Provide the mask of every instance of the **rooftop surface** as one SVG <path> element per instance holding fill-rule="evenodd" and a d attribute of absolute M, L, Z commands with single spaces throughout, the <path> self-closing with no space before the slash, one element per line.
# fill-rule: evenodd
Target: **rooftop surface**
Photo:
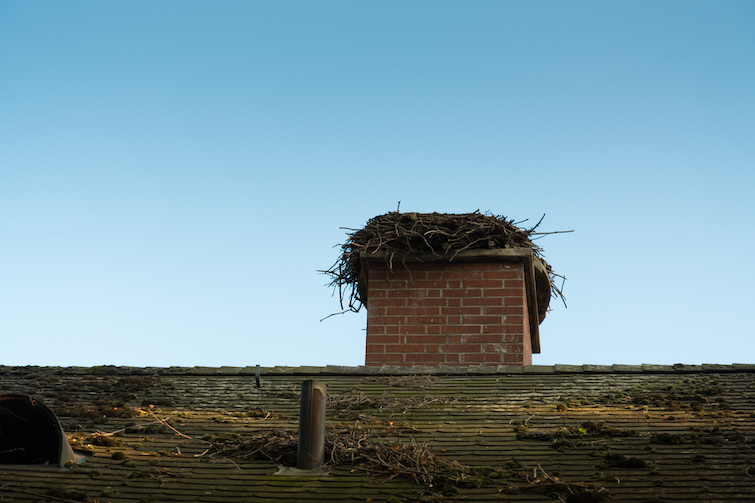
<path fill-rule="evenodd" d="M 555 366 L 447 368 L 288 367 L 252 368 L 0 367 L 0 393 L 25 393 L 41 400 L 56 413 L 72 445 L 89 456 L 82 463 L 64 468 L 0 465 L 0 501 L 222 502 L 306 502 L 492 501 L 637 502 L 672 501 L 752 501 L 755 493 L 755 365 L 593 366 Z M 328 397 L 328 442 L 336 461 L 321 471 L 301 473 L 280 468 L 294 464 L 301 383 L 308 378 L 326 382 Z"/>

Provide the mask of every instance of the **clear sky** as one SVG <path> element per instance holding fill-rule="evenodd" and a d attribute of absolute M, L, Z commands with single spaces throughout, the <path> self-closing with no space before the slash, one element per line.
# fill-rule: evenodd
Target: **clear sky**
<path fill-rule="evenodd" d="M 556 302 L 541 327 L 542 353 L 534 356 L 534 364 L 755 363 L 755 273 L 751 264 L 755 245 L 755 3 L 751 1 L 342 1 L 131 1 L 127 2 L 0 0 L 0 365 L 363 365 L 365 312 L 321 319 L 341 309 L 321 273 L 337 260 L 347 227 L 360 229 L 370 217 L 392 211 L 446 212 L 488 211 L 533 224 L 545 214 L 541 230 L 576 230 L 538 240 L 555 271 L 566 276 L 567 309 Z"/>

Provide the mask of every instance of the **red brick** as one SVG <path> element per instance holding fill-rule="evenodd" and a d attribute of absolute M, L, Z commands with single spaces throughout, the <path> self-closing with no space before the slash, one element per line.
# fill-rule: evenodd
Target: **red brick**
<path fill-rule="evenodd" d="M 426 307 L 392 307 L 388 308 L 387 315 L 392 316 L 422 315 L 426 313 Z"/>
<path fill-rule="evenodd" d="M 503 357 L 503 361 L 507 363 L 523 363 L 524 359 L 524 355 L 521 353 L 517 353 L 515 354 L 504 354 Z"/>
<path fill-rule="evenodd" d="M 442 316 L 408 316 L 407 323 L 413 325 L 417 325 L 446 324 L 446 317 Z"/>
<path fill-rule="evenodd" d="M 481 279 L 477 280 L 468 280 L 464 279 L 464 286 L 467 288 L 503 288 L 503 280 L 485 280 Z"/>
<path fill-rule="evenodd" d="M 484 290 L 484 297 L 521 297 L 525 294 L 523 289 L 509 288 L 488 288 Z"/>
<path fill-rule="evenodd" d="M 484 353 L 466 353 L 461 355 L 462 362 L 496 362 L 501 361 L 500 355 L 496 354 Z"/>
<path fill-rule="evenodd" d="M 374 316 L 369 319 L 370 324 L 381 325 L 397 325 L 404 324 L 404 317 L 398 316 Z"/>
<path fill-rule="evenodd" d="M 419 344 L 397 344 L 393 345 L 389 344 L 385 344 L 385 353 L 413 353 L 424 352 L 426 346 Z"/>
<path fill-rule="evenodd" d="M 445 344 L 441 346 L 441 351 L 445 353 L 469 353 L 480 352 L 481 344 Z"/>
<path fill-rule="evenodd" d="M 522 278 L 522 271 L 502 270 L 500 271 L 489 271 L 485 273 L 485 279 L 499 279 L 508 280 Z"/>
<path fill-rule="evenodd" d="M 488 353 L 506 354 L 513 353 L 523 353 L 523 346 L 520 344 L 489 344 L 483 346 L 483 352 Z"/>
<path fill-rule="evenodd" d="M 427 353 L 409 353 L 405 355 L 405 361 L 410 362 L 441 362 L 445 361 L 445 355 L 441 354 Z"/>
<path fill-rule="evenodd" d="M 471 271 L 465 270 L 463 273 L 463 280 L 466 286 L 467 281 L 482 280 L 483 280 L 483 272 L 481 271 Z"/>
<path fill-rule="evenodd" d="M 395 344 L 400 343 L 400 337 L 397 335 L 370 335 L 367 339 L 367 345 L 374 344 Z"/>
<path fill-rule="evenodd" d="M 389 269 L 388 265 L 384 263 L 376 262 L 370 262 L 369 265 L 369 270 L 371 273 L 374 272 L 387 272 Z"/>
<path fill-rule="evenodd" d="M 446 336 L 438 335 L 406 335 L 406 342 L 410 344 L 435 344 L 446 343 L 447 340 Z"/>
<path fill-rule="evenodd" d="M 502 298 L 490 297 L 485 298 L 481 297 L 468 297 L 463 299 L 463 306 L 471 306 L 478 305 L 476 306 L 497 305 L 502 305 Z"/>
<path fill-rule="evenodd" d="M 428 295 L 425 290 L 418 290 L 401 289 L 397 290 L 387 290 L 388 298 L 408 298 L 427 297 Z M 372 294 L 370 290 L 370 295 Z"/>
<path fill-rule="evenodd" d="M 441 312 L 445 315 L 477 315 L 481 314 L 482 307 L 478 306 L 471 306 L 467 307 L 444 307 Z"/>
<path fill-rule="evenodd" d="M 422 305 L 427 306 L 446 306 L 449 300 L 453 300 L 454 299 L 436 298 L 427 298 L 423 299 L 418 300 Z"/>
<path fill-rule="evenodd" d="M 385 364 L 405 366 L 414 364 L 427 365 L 468 365 L 472 364 L 495 365 L 501 364 L 518 365 L 531 361 L 531 355 L 527 355 L 529 344 L 528 320 L 526 311 L 523 263 L 519 262 L 499 262 L 477 263 L 453 262 L 455 263 L 395 264 L 394 272 L 388 272 L 384 264 L 370 269 L 367 337 L 368 341 L 366 365 Z M 504 362 L 503 357 L 511 359 L 513 355 L 521 355 L 520 361 Z M 375 353 L 382 350 L 392 351 L 387 353 Z"/>
<path fill-rule="evenodd" d="M 405 288 L 410 288 L 414 289 L 419 288 L 419 289 L 440 288 L 446 288 L 446 281 L 442 280 L 420 280 L 408 282 Z"/>
<path fill-rule="evenodd" d="M 500 334 L 520 334 L 524 333 L 524 328 L 520 325 L 488 325 L 483 327 L 483 333 Z"/>
<path fill-rule="evenodd" d="M 504 334 L 519 334 L 523 333 L 524 329 L 523 325 L 518 324 L 514 324 L 510 325 L 505 324 L 507 325 L 503 325 L 499 326 L 502 328 Z"/>
<path fill-rule="evenodd" d="M 482 327 L 479 325 L 442 325 L 442 330 L 444 334 L 460 334 L 458 335 L 477 334 L 482 333 Z"/>
<path fill-rule="evenodd" d="M 522 295 L 523 296 L 513 297 L 506 297 L 505 300 L 505 305 L 508 306 L 524 306 L 524 296 Z"/>
<path fill-rule="evenodd" d="M 504 338 L 503 334 L 477 334 L 471 335 L 463 336 L 463 340 L 468 343 L 500 343 L 504 342 Z"/>
<path fill-rule="evenodd" d="M 472 289 L 464 288 L 462 289 L 447 289 L 443 291 L 443 297 L 482 297 L 482 289 Z"/>
<path fill-rule="evenodd" d="M 443 279 L 448 280 L 459 280 L 463 279 L 464 275 L 462 271 L 445 271 L 443 274 Z"/>
<path fill-rule="evenodd" d="M 368 353 L 366 356 L 366 361 L 368 365 L 371 362 L 383 362 L 387 363 L 392 362 L 404 362 L 403 354 L 385 354 Z"/>
<path fill-rule="evenodd" d="M 402 325 L 400 328 L 400 334 L 425 334 L 426 329 L 426 325 Z"/>
<path fill-rule="evenodd" d="M 374 299 L 371 297 L 369 297 L 368 302 L 368 310 L 373 307 L 379 307 L 402 306 L 406 306 L 406 299 L 397 298 L 393 299 L 384 298 Z"/>
<path fill-rule="evenodd" d="M 482 308 L 483 314 L 490 315 L 504 315 L 504 319 L 508 319 L 510 315 L 515 317 L 522 314 L 522 306 L 506 306 L 496 305 L 494 306 L 486 306 Z"/>
<path fill-rule="evenodd" d="M 502 316 L 470 316 L 468 315 L 463 317 L 462 323 L 472 325 L 476 324 L 487 325 L 495 325 L 500 324 L 502 320 Z"/>

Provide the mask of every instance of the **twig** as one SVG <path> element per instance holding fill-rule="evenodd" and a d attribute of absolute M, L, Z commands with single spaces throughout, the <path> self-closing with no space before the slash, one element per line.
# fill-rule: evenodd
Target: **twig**
<path fill-rule="evenodd" d="M 194 440 L 194 438 L 190 436 L 184 434 L 179 431 L 168 423 L 168 421 L 166 420 L 161 419 L 158 417 L 152 412 L 150 412 L 150 416 L 151 414 L 159 423 L 175 432 L 175 434 L 181 436 L 185 438 Z"/>

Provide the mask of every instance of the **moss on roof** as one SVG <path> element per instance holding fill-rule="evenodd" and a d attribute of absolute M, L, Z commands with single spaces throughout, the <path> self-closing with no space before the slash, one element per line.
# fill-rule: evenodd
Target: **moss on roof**
<path fill-rule="evenodd" d="M 558 367 L 523 368 L 425 370 L 348 368 L 262 369 L 260 387 L 255 386 L 254 369 L 0 368 L 0 390 L 33 394 L 57 413 L 73 445 L 90 453 L 85 463 L 67 468 L 0 466 L 0 496 L 6 501 L 101 501 L 124 502 L 159 501 L 242 502 L 345 501 L 482 501 L 601 501 L 574 496 L 601 498 L 610 494 L 613 501 L 677 500 L 750 501 L 755 490 L 755 369 L 745 366 L 691 367 Z M 396 447 L 395 452 L 415 452 L 422 456 L 436 456 L 437 466 L 449 466 L 433 484 L 355 460 L 337 463 L 327 474 L 299 477 L 274 475 L 288 458 L 276 458 L 286 449 L 255 453 L 252 439 L 279 432 L 291 440 L 297 433 L 300 382 L 310 377 L 328 384 L 328 432 L 346 434 Z M 121 408 L 130 411 L 125 414 L 110 413 Z"/>

